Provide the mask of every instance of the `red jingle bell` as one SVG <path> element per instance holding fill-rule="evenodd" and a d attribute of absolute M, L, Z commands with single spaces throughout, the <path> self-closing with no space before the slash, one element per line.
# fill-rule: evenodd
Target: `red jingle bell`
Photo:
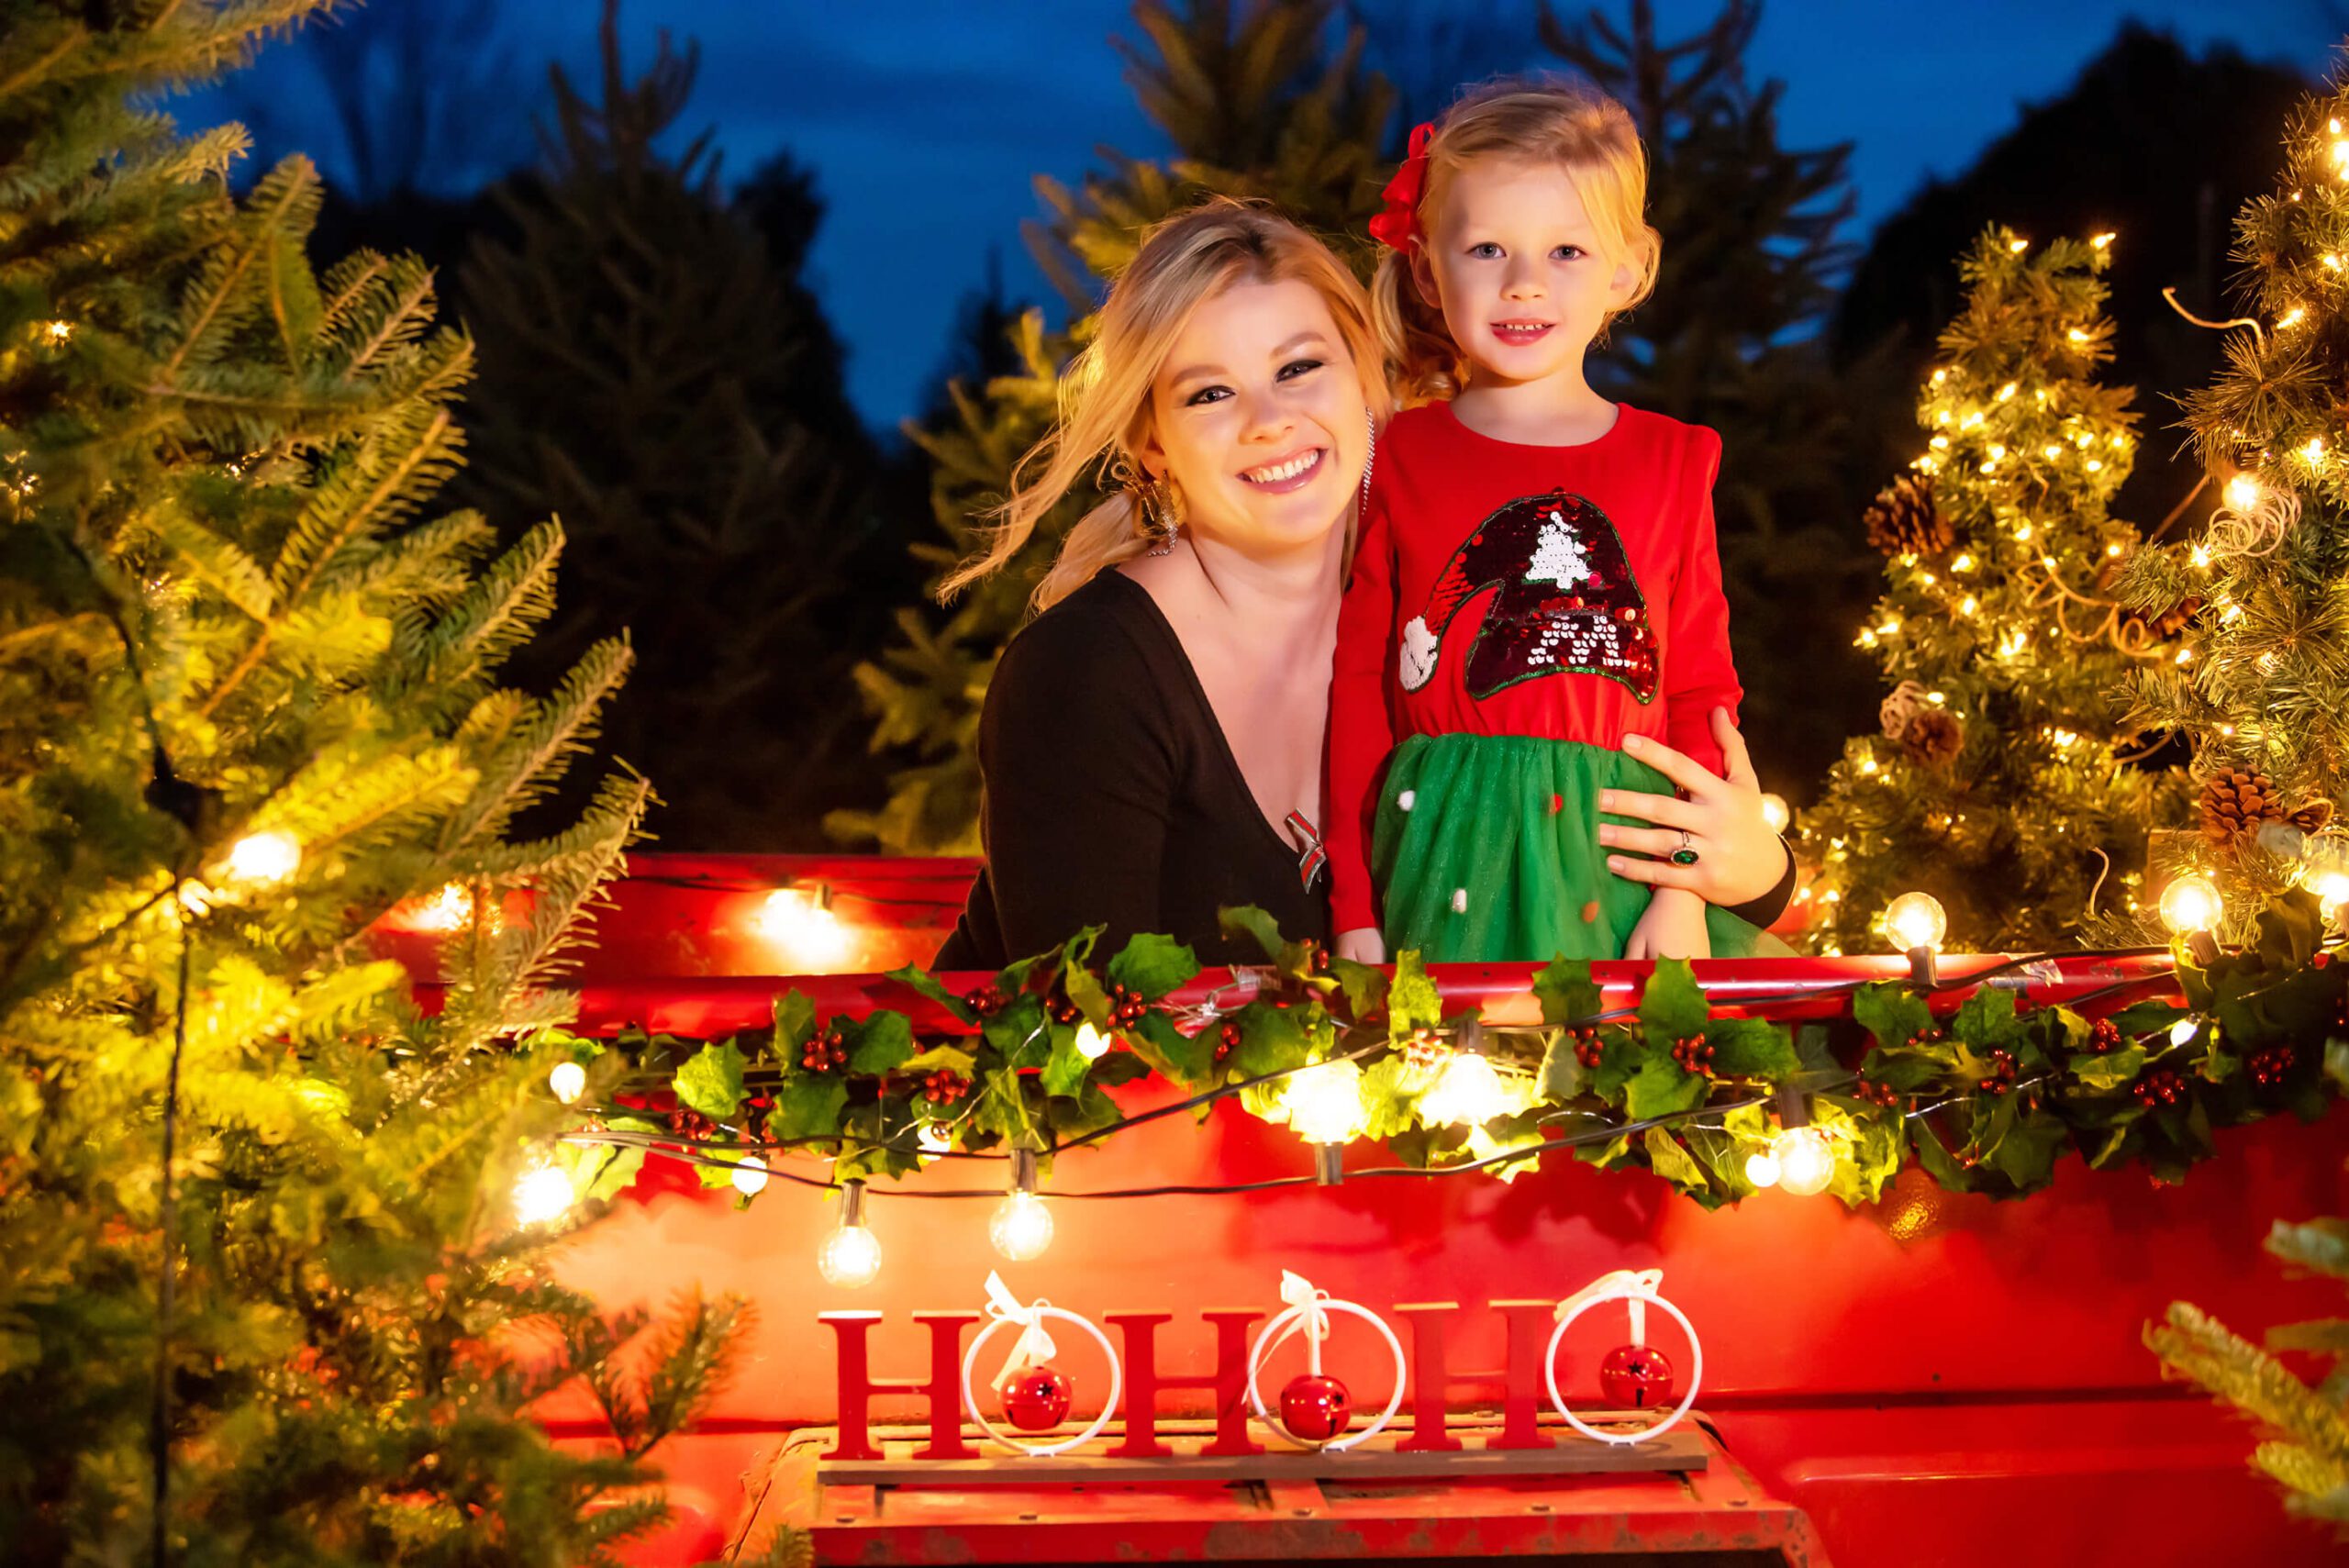
<path fill-rule="evenodd" d="M 1033 1365 L 1023 1368 L 1005 1379 L 998 1391 L 1003 1415 L 1015 1429 L 1024 1431 L 1045 1431 L 1059 1426 L 1066 1417 L 1072 1402 L 1072 1384 L 1066 1374 L 1049 1365 Z"/>
<path fill-rule="evenodd" d="M 1599 1374 L 1602 1396 L 1610 1407 L 1645 1410 L 1668 1407 L 1674 1396 L 1675 1371 L 1668 1358 L 1650 1345 L 1624 1344 L 1608 1353 L 1601 1364 Z"/>
<path fill-rule="evenodd" d="M 1283 1388 L 1280 1402 L 1281 1423 L 1286 1430 L 1299 1440 L 1316 1443 L 1329 1442 L 1345 1431 L 1351 1415 L 1350 1393 L 1342 1381 L 1324 1373 L 1299 1373 Z"/>

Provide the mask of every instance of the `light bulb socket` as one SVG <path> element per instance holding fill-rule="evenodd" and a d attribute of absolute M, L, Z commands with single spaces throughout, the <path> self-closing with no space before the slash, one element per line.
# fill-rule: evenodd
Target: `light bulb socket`
<path fill-rule="evenodd" d="M 1038 1168 L 1036 1151 L 1027 1149 L 1013 1149 L 1009 1154 L 1009 1171 L 1010 1191 L 1033 1195 L 1039 1189 Z"/>
<path fill-rule="evenodd" d="M 1809 1126 L 1811 1121 L 1808 1098 L 1800 1090 L 1790 1085 L 1781 1087 L 1776 1095 L 1779 1118 L 1782 1129 L 1789 1131 Z"/>
<path fill-rule="evenodd" d="M 1453 1046 L 1456 1051 L 1468 1054 L 1482 1054 L 1485 1047 L 1485 1029 L 1479 1018 L 1471 1017 L 1462 1020 L 1455 1029 Z"/>
<path fill-rule="evenodd" d="M 852 1178 L 842 1183 L 840 1191 L 840 1225 L 843 1228 L 853 1228 L 863 1224 L 865 1195 L 864 1180 Z"/>
<path fill-rule="evenodd" d="M 1343 1179 L 1342 1159 L 1344 1151 L 1343 1145 L 1327 1144 L 1315 1144 L 1310 1146 L 1313 1157 L 1315 1180 L 1319 1185 L 1331 1186 L 1341 1184 Z"/>
<path fill-rule="evenodd" d="M 2220 947 L 2216 934 L 2208 928 L 2193 930 L 2185 936 L 2185 946 L 2189 955 L 2199 966 L 2208 969 L 2216 962 L 2220 955 Z"/>
<path fill-rule="evenodd" d="M 1932 946 L 1920 944 L 1909 950 L 1907 954 L 1910 966 L 1912 985 L 1920 990 L 1932 990 L 1937 988 L 1939 984 L 1937 950 Z"/>

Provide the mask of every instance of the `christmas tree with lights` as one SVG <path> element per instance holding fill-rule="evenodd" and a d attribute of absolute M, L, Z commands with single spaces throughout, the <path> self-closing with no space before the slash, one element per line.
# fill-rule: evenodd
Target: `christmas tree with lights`
<path fill-rule="evenodd" d="M 1946 330 L 1918 408 L 1928 448 L 1868 511 L 1869 539 L 1888 557 L 1887 590 L 1857 640 L 1879 659 L 1892 688 L 1882 706 L 1882 733 L 1851 740 L 1819 806 L 1803 814 L 1803 846 L 1820 872 L 1811 889 L 1817 950 L 1828 953 L 1914 947 L 1916 932 L 1885 933 L 1886 906 L 1905 891 L 1930 895 L 1947 915 L 1943 944 L 1960 951 L 2038 950 L 2077 940 L 2080 921 L 2096 901 L 2125 908 L 2143 873 L 2147 831 L 2179 810 L 2175 783 L 2135 763 L 2137 728 L 2125 721 L 2121 687 L 2132 671 L 2169 660 L 2165 625 L 2117 601 L 2112 584 L 2139 543 L 2137 530 L 2107 513 L 2135 450 L 2129 390 L 2099 385 L 2095 372 L 2110 352 L 2100 280 L 2112 236 L 2038 246 L 1993 228 L 1965 261 L 1965 308 Z"/>
<path fill-rule="evenodd" d="M 690 1417 L 723 1371 L 734 1307 L 685 1303 L 635 1373 L 618 1356 L 643 1318 L 607 1319 L 546 1271 L 565 1213 L 628 1175 L 622 1159 L 555 1143 L 584 1118 L 563 1100 L 614 1074 L 585 1045 L 556 1033 L 569 1003 L 552 985 L 573 917 L 638 827 L 648 786 L 619 776 L 558 837 L 516 843 L 506 825 L 558 775 L 630 662 L 622 643 L 595 646 L 547 699 L 495 685 L 496 666 L 547 613 L 561 533 L 544 525 L 500 554 L 480 516 L 429 510 L 462 453 L 451 406 L 471 366 L 466 338 L 436 322 L 431 274 L 415 259 L 359 252 L 315 272 L 306 252 L 322 193 L 308 161 L 288 158 L 237 201 L 225 178 L 246 139 L 233 125 L 184 139 L 151 100 L 240 61 L 264 35 L 321 10 L 318 1 L 103 8 L 0 3 L 0 140 L 15 150 L 0 208 L 0 1536 L 10 1562 L 610 1562 L 612 1546 L 662 1517 L 645 1452 Z M 426 1018 L 373 940 L 384 919 L 446 927 L 439 1009 Z M 524 1414 L 535 1400 L 578 1380 L 610 1418 L 614 1440 L 597 1453 L 559 1450 Z M 523 1357 L 512 1329 L 552 1329 Z"/>
<path fill-rule="evenodd" d="M 2196 539 L 2141 553 L 2122 584 L 2135 604 L 2197 606 L 2176 659 L 2138 673 L 2132 686 L 2140 718 L 2189 738 L 2199 795 L 2198 863 L 2225 895 L 2229 929 L 2244 930 L 2263 896 L 2303 882 L 2334 904 L 2349 890 L 2349 845 L 2330 825 L 2349 784 L 2349 457 L 2341 413 L 2349 393 L 2349 94 L 2334 93 L 2304 105 L 2288 136 L 2288 163 L 2277 191 L 2247 203 L 2238 218 L 2235 254 L 2246 279 L 2242 317 L 2227 323 L 2225 370 L 2188 404 L 2188 422 L 2222 503 Z"/>
<path fill-rule="evenodd" d="M 1086 333 L 1101 284 L 1130 262 L 1144 227 L 1215 194 L 1265 199 L 1369 268 L 1365 228 L 1389 170 L 1375 151 L 1391 101 L 1386 82 L 1361 65 L 1361 29 L 1351 29 L 1333 54 L 1328 41 L 1338 8 L 1330 0 L 1234 7 L 1223 0 L 1142 0 L 1134 12 L 1148 46 L 1122 43 L 1142 106 L 1177 150 L 1163 165 L 1110 152 L 1108 168 L 1073 191 L 1045 178 L 1037 186 L 1054 214 L 1050 225 L 1030 227 L 1030 246 L 1077 318 L 1066 334 L 1049 332 L 1040 311 L 1024 312 L 1012 335 L 1020 369 L 977 390 L 952 387 L 952 417 L 937 428 L 907 431 L 932 459 L 931 506 L 946 542 L 914 547 L 926 566 L 941 574 L 981 542 L 974 519 L 1006 495 L 1013 464 L 1046 433 L 1057 411 L 1063 369 Z M 866 706 L 876 718 L 872 745 L 897 758 L 888 801 L 876 812 L 834 812 L 828 824 L 841 838 L 903 854 L 974 853 L 979 849 L 976 732 L 984 694 L 1004 644 L 1025 620 L 1029 597 L 1069 526 L 1099 498 L 1074 492 L 1049 515 L 1005 571 L 967 589 L 947 610 L 900 609 L 898 643 L 856 672 Z"/>

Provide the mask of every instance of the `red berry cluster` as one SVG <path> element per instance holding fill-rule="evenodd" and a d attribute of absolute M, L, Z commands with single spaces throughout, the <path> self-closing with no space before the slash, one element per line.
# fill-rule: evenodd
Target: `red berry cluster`
<path fill-rule="evenodd" d="M 1045 998 L 1044 1010 L 1052 1021 L 1073 1027 L 1084 1018 L 1083 1009 L 1075 1001 L 1061 992 L 1055 992 Z"/>
<path fill-rule="evenodd" d="M 949 1070 L 941 1069 L 923 1075 L 920 1080 L 922 1096 L 934 1105 L 943 1105 L 961 1099 L 969 1089 L 969 1080 Z"/>
<path fill-rule="evenodd" d="M 1995 1049 L 1988 1053 L 1991 1073 L 1978 1082 L 1978 1087 L 1982 1092 L 1995 1095 L 2002 1095 L 2011 1091 L 2017 1079 L 2018 1070 L 2013 1054 L 2003 1049 Z"/>
<path fill-rule="evenodd" d="M 1226 1020 L 1219 1028 L 1218 1043 L 1214 1049 L 1213 1061 L 1222 1062 L 1240 1044 L 1243 1038 L 1243 1028 L 1235 1020 Z"/>
<path fill-rule="evenodd" d="M 1906 1042 L 1906 1048 L 1913 1050 L 1924 1050 L 1945 1040 L 1945 1032 L 1938 1029 L 1928 1029 L 1913 1034 Z"/>
<path fill-rule="evenodd" d="M 1586 1069 L 1595 1070 L 1599 1066 L 1604 1048 L 1598 1029 L 1595 1027 L 1582 1027 L 1568 1031 L 1575 1041 L 1574 1050 L 1577 1062 Z"/>
<path fill-rule="evenodd" d="M 1008 998 L 999 985 L 989 983 L 974 988 L 964 995 L 963 1000 L 974 1012 L 982 1016 L 991 1015 L 1001 1010 L 1008 1004 Z"/>
<path fill-rule="evenodd" d="M 2174 1106 L 2187 1098 L 2187 1086 L 2181 1075 L 2174 1070 L 2164 1068 L 2148 1072 L 2133 1085 L 2132 1092 L 2139 1102 L 2148 1108 Z"/>
<path fill-rule="evenodd" d="M 839 1029 L 829 1029 L 810 1037 L 802 1049 L 801 1065 L 804 1070 L 818 1073 L 829 1072 L 845 1066 L 848 1053 L 843 1034 Z"/>
<path fill-rule="evenodd" d="M 2254 1051 L 2248 1060 L 2247 1070 L 2254 1083 L 2261 1087 L 2272 1087 L 2281 1083 L 2293 1067 L 2296 1058 L 2292 1047 L 2288 1044 L 2277 1044 Z"/>
<path fill-rule="evenodd" d="M 1854 1084 L 1854 1095 L 1863 1101 L 1886 1108 L 1894 1108 L 1900 1097 L 1899 1093 L 1889 1085 L 1863 1078 Z"/>
<path fill-rule="evenodd" d="M 1149 1001 L 1121 984 L 1112 984 L 1108 990 L 1112 1003 L 1111 1022 L 1114 1027 L 1130 1027 L 1139 1023 L 1150 1012 Z"/>
<path fill-rule="evenodd" d="M 1305 968 L 1308 974 L 1324 974 L 1330 972 L 1330 954 L 1327 947 L 1319 940 L 1308 942 L 1305 957 Z"/>
<path fill-rule="evenodd" d="M 1402 1045 L 1402 1053 L 1408 1065 L 1417 1070 L 1427 1071 L 1439 1065 L 1447 1052 L 1447 1049 L 1432 1029 L 1419 1029 Z"/>
<path fill-rule="evenodd" d="M 2092 1022 L 2087 1046 L 2088 1051 L 2098 1054 L 2104 1054 L 2120 1048 L 2123 1041 L 2120 1027 L 2108 1018 L 2100 1018 Z"/>
<path fill-rule="evenodd" d="M 711 1118 L 688 1107 L 679 1106 L 669 1111 L 666 1120 L 670 1131 L 676 1136 L 691 1138 L 707 1136 L 716 1131 L 716 1124 Z"/>
<path fill-rule="evenodd" d="M 1672 1057 L 1685 1071 L 1709 1077 L 1712 1076 L 1714 1069 L 1715 1049 L 1699 1034 L 1675 1040 L 1672 1048 Z"/>

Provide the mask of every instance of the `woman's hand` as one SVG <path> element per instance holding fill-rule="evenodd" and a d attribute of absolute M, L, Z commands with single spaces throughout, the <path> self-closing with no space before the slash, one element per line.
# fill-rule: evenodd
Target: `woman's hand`
<path fill-rule="evenodd" d="M 1704 901 L 1693 894 L 1676 888 L 1658 888 L 1651 896 L 1650 905 L 1629 935 L 1623 956 L 1627 959 L 1703 959 L 1710 956 Z"/>
<path fill-rule="evenodd" d="M 1337 934 L 1334 944 L 1334 952 L 1337 957 L 1369 964 L 1384 964 L 1387 960 L 1381 933 L 1375 928 L 1359 928 Z"/>
<path fill-rule="evenodd" d="M 1607 848 L 1637 851 L 1635 855 L 1609 855 L 1608 867 L 1618 875 L 1662 889 L 1683 889 L 1714 905 L 1734 907 L 1770 894 L 1787 872 L 1787 851 L 1765 817 L 1761 794 L 1746 747 L 1725 708 L 1714 707 L 1710 717 L 1711 731 L 1723 751 L 1726 779 L 1658 740 L 1635 736 L 1625 739 L 1624 751 L 1664 773 L 1687 794 L 1687 798 L 1615 790 L 1600 792 L 1600 810 L 1655 824 L 1644 828 L 1600 824 L 1598 840 Z M 1694 865 L 1672 864 L 1668 857 L 1685 843 L 1698 852 Z"/>

